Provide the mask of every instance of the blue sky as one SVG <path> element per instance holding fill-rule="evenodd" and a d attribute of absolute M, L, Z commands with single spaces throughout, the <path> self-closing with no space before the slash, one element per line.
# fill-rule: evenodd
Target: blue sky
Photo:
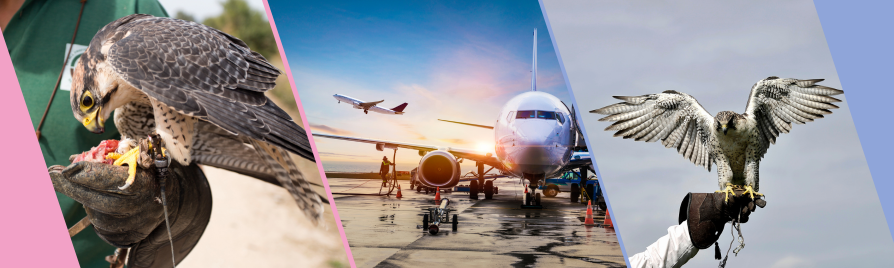
<path fill-rule="evenodd" d="M 570 104 L 567 90 L 537 1 L 491 1 L 484 3 L 473 1 L 440 2 L 410 1 L 384 3 L 380 1 L 312 2 L 269 1 L 305 112 L 313 131 L 426 144 L 467 148 L 493 147 L 493 131 L 437 122 L 438 118 L 492 125 L 502 105 L 512 97 L 530 89 L 533 28 L 538 28 L 538 89 L 555 95 Z M 349 142 L 315 139 L 323 160 L 377 161 L 383 153 Z M 404 102 L 409 102 L 405 115 L 364 114 L 344 104 L 338 104 L 331 96 L 337 93 L 368 101 L 386 100 L 382 105 L 389 108 Z M 401 152 L 411 157 L 400 157 L 407 162 L 419 161 L 414 152 Z"/>

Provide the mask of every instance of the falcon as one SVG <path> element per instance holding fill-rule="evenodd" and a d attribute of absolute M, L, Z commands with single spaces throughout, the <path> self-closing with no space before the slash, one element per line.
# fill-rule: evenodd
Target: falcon
<path fill-rule="evenodd" d="M 783 79 L 773 76 L 757 82 L 752 88 L 744 114 L 728 111 L 722 111 L 713 116 L 701 106 L 695 98 L 685 93 L 669 90 L 661 93 L 638 96 L 615 96 L 614 98 L 624 101 L 589 112 L 606 115 L 598 121 L 614 121 L 605 131 L 617 131 L 613 136 L 648 142 L 661 141 L 666 148 L 674 148 L 689 161 L 710 171 L 712 164 L 716 164 L 720 189 L 728 195 L 733 193 L 733 186 L 742 186 L 750 196 L 759 195 L 759 164 L 770 145 L 775 143 L 780 133 L 788 133 L 792 128 L 792 123 L 803 124 L 823 117 L 839 107 L 831 103 L 842 101 L 831 96 L 842 94 L 843 90 L 817 85 L 824 79 Z"/>
<path fill-rule="evenodd" d="M 306 215 L 318 222 L 323 212 L 322 202 L 290 158 L 290 152 L 314 162 L 307 135 L 285 112 L 263 94 L 274 87 L 276 78 L 282 73 L 260 54 L 252 50 L 241 40 L 216 29 L 197 23 L 142 14 L 137 14 L 121 18 L 105 26 L 95 35 L 73 71 L 73 83 L 70 95 L 74 117 L 93 133 L 104 132 L 104 123 L 114 111 L 114 122 L 122 137 L 115 154 L 109 154 L 115 165 L 128 165 L 130 175 L 121 189 L 129 187 L 135 178 L 137 160 L 140 154 L 136 141 L 153 133 L 158 133 L 164 142 L 166 156 L 186 166 L 193 162 L 230 170 L 278 183 L 288 190 Z"/>

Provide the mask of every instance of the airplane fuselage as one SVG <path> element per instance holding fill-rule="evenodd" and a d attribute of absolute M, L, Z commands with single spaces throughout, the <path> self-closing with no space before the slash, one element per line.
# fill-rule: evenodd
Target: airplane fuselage
<path fill-rule="evenodd" d="M 372 111 L 383 114 L 403 114 L 403 112 L 385 108 L 380 107 L 374 104 L 383 102 L 381 101 L 368 103 L 361 100 L 344 95 L 340 94 L 334 94 L 333 97 L 340 103 L 345 103 L 350 105 L 354 108 L 364 110 L 364 112 Z"/>
<path fill-rule="evenodd" d="M 567 108 L 559 99 L 548 93 L 536 91 L 532 91 L 518 95 L 505 104 L 494 127 L 495 136 L 496 156 L 502 163 L 507 171 L 516 176 L 523 177 L 527 175 L 550 177 L 557 176 L 564 166 L 568 164 L 572 156 L 573 141 L 572 122 L 571 114 Z"/>
<path fill-rule="evenodd" d="M 341 103 L 344 103 L 352 105 L 355 109 L 362 109 L 364 108 L 359 105 L 364 102 L 363 101 L 344 95 L 338 94 L 333 95 L 333 97 Z"/>

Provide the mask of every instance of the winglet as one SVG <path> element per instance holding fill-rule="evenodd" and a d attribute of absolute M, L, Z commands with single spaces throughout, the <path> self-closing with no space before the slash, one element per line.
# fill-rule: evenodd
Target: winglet
<path fill-rule="evenodd" d="M 396 112 L 398 114 L 403 114 L 403 110 L 407 107 L 408 103 L 403 103 L 391 109 L 392 110 Z"/>
<path fill-rule="evenodd" d="M 537 30 L 535 27 L 533 34 L 533 54 L 532 75 L 532 91 L 537 91 L 536 83 L 537 73 Z"/>

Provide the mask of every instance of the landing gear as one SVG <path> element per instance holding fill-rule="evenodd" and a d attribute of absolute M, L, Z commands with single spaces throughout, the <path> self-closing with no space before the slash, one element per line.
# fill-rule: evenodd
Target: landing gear
<path fill-rule="evenodd" d="M 457 231 L 458 223 L 458 215 L 454 214 L 452 220 L 452 229 L 455 233 Z"/>
<path fill-rule="evenodd" d="M 579 199 L 581 193 L 580 192 L 580 188 L 579 184 L 575 183 L 573 183 L 572 185 L 571 183 L 570 198 L 570 202 L 573 203 L 577 203 Z"/>
<path fill-rule="evenodd" d="M 522 209 L 542 209 L 541 200 L 541 194 L 537 192 L 537 188 L 538 188 L 543 178 L 543 175 L 535 175 L 525 174 L 524 178 L 528 180 L 529 184 L 526 186 L 530 189 L 525 190 L 526 192 L 524 205 L 522 205 Z"/>
<path fill-rule="evenodd" d="M 478 181 L 472 180 L 470 183 L 469 188 L 470 186 L 470 199 L 474 200 L 478 200 L 478 196 L 479 188 Z"/>
<path fill-rule="evenodd" d="M 484 187 L 485 200 L 486 199 L 493 199 L 494 191 L 493 182 L 492 180 L 490 181 L 486 181 Z"/>

